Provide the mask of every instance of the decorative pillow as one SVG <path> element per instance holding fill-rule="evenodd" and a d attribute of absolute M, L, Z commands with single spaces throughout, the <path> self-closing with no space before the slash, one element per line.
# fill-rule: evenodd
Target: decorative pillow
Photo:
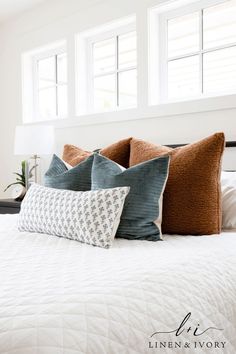
<path fill-rule="evenodd" d="M 220 233 L 221 229 L 221 220 L 222 216 L 221 209 L 221 200 L 220 179 L 221 159 L 225 144 L 224 133 L 218 133 L 198 142 L 179 148 L 173 149 L 163 146 L 158 146 L 141 140 L 131 139 L 130 167 L 141 162 L 169 153 L 171 157 L 169 176 L 166 187 L 163 200 L 163 216 L 162 229 L 164 233 L 177 234 L 203 235 Z"/>
<path fill-rule="evenodd" d="M 80 192 L 53 189 L 33 184 L 27 193 L 22 203 L 19 219 L 18 227 L 20 231 L 36 232 L 59 236 L 101 247 L 108 248 L 110 247 L 115 236 L 120 219 L 125 199 L 129 191 L 129 187 L 118 188 L 94 191 Z"/>
<path fill-rule="evenodd" d="M 63 154 L 62 158 L 65 162 L 69 163 L 73 167 L 77 165 L 81 162 L 83 161 L 91 155 L 92 155 L 92 152 L 86 151 L 80 148 L 73 145 L 66 144 L 65 146 L 64 144 Z"/>
<path fill-rule="evenodd" d="M 107 147 L 100 150 L 100 154 L 110 159 L 127 168 L 129 167 L 130 146 L 130 142 L 132 138 L 128 138 L 119 141 Z M 64 147 L 63 156 L 63 160 L 64 160 L 72 166 L 75 166 L 82 161 L 92 154 L 92 152 L 89 152 L 75 146 L 66 144 Z"/>
<path fill-rule="evenodd" d="M 107 147 L 100 150 L 100 154 L 115 162 L 124 167 L 127 168 L 129 167 L 130 147 L 130 142 L 132 138 L 130 136 L 129 138 L 121 140 Z"/>
<path fill-rule="evenodd" d="M 154 241 L 161 239 L 161 218 L 162 196 L 168 175 L 169 157 L 167 156 L 148 161 L 123 171 L 121 167 L 114 162 L 98 154 L 95 154 L 92 170 L 92 189 L 109 188 L 120 186 L 130 186 L 130 192 L 126 200 L 119 227 L 116 236 L 129 239 L 149 240 Z"/>
<path fill-rule="evenodd" d="M 232 172 L 222 171 L 221 175 L 221 179 L 222 201 L 222 225 L 223 229 L 236 229 L 236 171 Z"/>
<path fill-rule="evenodd" d="M 50 165 L 48 170 L 45 174 L 44 179 L 44 183 L 46 187 L 48 187 L 60 189 L 64 189 L 78 191 L 86 191 L 91 190 L 91 173 L 93 161 L 93 155 L 90 156 L 85 160 L 80 163 L 76 166 L 72 168 L 68 169 L 65 163 L 59 157 L 54 154 Z"/>

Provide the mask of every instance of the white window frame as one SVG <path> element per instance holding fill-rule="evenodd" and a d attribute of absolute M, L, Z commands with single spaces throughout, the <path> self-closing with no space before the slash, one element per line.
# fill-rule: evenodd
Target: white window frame
<path fill-rule="evenodd" d="M 135 31 L 137 36 L 136 27 L 136 15 L 131 15 L 103 25 L 96 27 L 84 32 L 80 33 L 76 36 L 76 98 L 76 112 L 77 116 L 88 115 L 105 114 L 108 112 L 115 112 L 125 110 L 137 109 L 137 105 L 129 107 L 115 107 L 108 111 L 96 111 L 94 108 L 94 93 L 93 80 L 94 76 L 93 69 L 93 44 L 99 41 L 102 41 L 111 38 L 120 36 L 120 35 Z M 116 62 L 116 70 L 109 72 L 116 74 L 117 78 L 118 73 L 136 69 L 138 74 L 138 65 L 123 69 L 119 70 Z M 104 76 L 110 74 L 107 72 L 97 76 Z M 118 58 L 118 53 L 116 53 L 116 58 Z M 116 92 L 118 91 L 116 82 Z"/>
<path fill-rule="evenodd" d="M 211 0 L 191 1 L 189 5 L 185 4 L 176 8 L 165 11 L 165 5 L 163 4 L 162 8 L 159 12 L 157 8 L 156 14 L 151 14 L 151 26 L 149 29 L 149 36 L 152 37 L 154 30 L 158 32 L 157 36 L 155 38 L 149 38 L 152 47 L 149 51 L 149 65 L 153 67 L 150 68 L 149 80 L 150 104 L 163 104 L 181 101 L 189 101 L 204 98 L 208 98 L 236 94 L 236 91 L 226 92 L 220 92 L 216 94 L 205 94 L 203 91 L 204 82 L 203 71 L 203 57 L 205 53 L 213 52 L 215 51 L 232 47 L 236 47 L 236 43 L 228 44 L 206 49 L 203 48 L 203 10 L 210 7 L 224 3 L 226 0 Z M 168 62 L 179 59 L 187 58 L 198 55 L 200 64 L 199 73 L 200 80 L 199 81 L 199 95 L 190 96 L 185 98 L 168 99 Z M 168 20 L 169 20 L 195 12 L 199 12 L 199 50 L 193 53 L 185 54 L 170 58 L 168 58 L 168 35 L 167 31 L 168 25 Z M 154 64 L 150 57 L 153 53 L 157 57 L 158 69 L 153 68 Z M 152 81 L 153 72 L 158 78 L 158 84 Z M 157 49 L 153 49 L 155 45 Z"/>
<path fill-rule="evenodd" d="M 34 90 L 33 83 L 33 57 L 45 51 L 49 51 L 53 48 L 59 48 L 63 45 L 66 49 L 68 62 L 67 72 L 68 76 L 67 89 L 68 95 L 68 117 L 61 119 L 56 118 L 46 122 L 60 128 L 136 120 L 143 120 L 153 118 L 175 117 L 181 115 L 208 112 L 213 112 L 236 108 L 236 94 L 207 97 L 196 97 L 191 100 L 162 103 L 160 99 L 159 84 L 160 67 L 159 62 L 160 45 L 158 36 L 160 17 L 166 12 L 200 3 L 200 0 L 151 0 L 137 3 L 137 7 L 127 1 L 127 6 L 119 8 L 119 12 L 113 6 L 112 10 L 98 16 L 96 7 L 83 14 L 76 14 L 68 20 L 68 26 L 58 22 L 58 31 L 52 31 L 51 37 L 45 36 L 45 31 L 39 31 L 39 35 L 35 37 L 33 32 L 19 45 L 19 49 L 22 53 L 22 96 L 23 100 L 22 115 L 24 124 L 41 123 L 36 118 L 33 105 L 34 100 L 33 95 Z M 87 92 L 88 79 L 87 70 L 88 59 L 87 46 L 88 39 L 97 35 L 115 31 L 134 22 L 137 35 L 137 107 L 109 112 L 103 112 L 97 113 L 88 111 Z M 208 0 L 209 5 L 216 4 L 216 0 Z M 86 20 L 87 15 L 91 17 L 91 21 Z M 54 37 L 57 32 L 61 38 Z M 221 0 L 217 3 L 224 2 Z"/>
<path fill-rule="evenodd" d="M 131 66 L 123 69 L 119 69 L 118 64 L 119 57 L 118 48 L 118 37 L 122 35 L 127 34 L 130 32 L 136 32 L 136 28 L 135 24 L 128 24 L 130 25 L 123 26 L 115 30 L 106 32 L 93 37 L 88 39 L 87 45 L 88 57 L 88 68 L 87 72 L 88 78 L 88 89 L 87 93 L 88 111 L 91 112 L 95 112 L 94 105 L 94 88 L 93 84 L 94 78 L 101 77 L 111 74 L 115 75 L 116 100 L 116 104 L 113 110 L 119 110 L 124 108 L 119 107 L 119 86 L 118 79 L 119 73 L 126 72 L 133 70 L 137 70 L 137 60 L 135 66 Z M 116 41 L 115 46 L 115 69 L 111 71 L 107 72 L 103 74 L 99 74 L 95 75 L 93 71 L 93 47 L 95 43 L 112 38 Z M 136 106 L 125 107 L 128 108 L 135 108 Z"/>
<path fill-rule="evenodd" d="M 23 122 L 25 124 L 30 123 L 30 124 L 34 123 L 58 121 L 68 117 L 68 110 L 66 116 L 61 116 L 57 115 L 52 117 L 43 117 L 39 114 L 38 95 L 38 61 L 54 56 L 59 55 L 64 53 L 67 54 L 67 64 L 68 62 L 67 40 L 62 40 L 50 43 L 43 47 L 39 47 L 33 50 L 22 54 L 22 88 Z M 67 83 L 65 84 L 67 87 L 67 102 L 68 100 L 68 86 L 69 82 L 68 77 L 68 64 L 67 66 Z"/>
<path fill-rule="evenodd" d="M 65 84 L 58 83 L 57 78 L 57 56 L 61 55 L 62 54 L 66 54 L 67 56 L 66 46 L 62 46 L 60 47 L 41 52 L 33 57 L 33 102 L 34 114 L 35 120 L 40 121 L 47 121 L 53 119 L 63 119 L 67 117 L 68 113 L 64 116 L 58 114 L 58 92 L 57 88 L 60 86 L 67 86 L 68 88 L 68 80 L 67 78 L 67 83 Z M 38 94 L 39 90 L 38 73 L 38 61 L 46 59 L 51 57 L 54 57 L 55 61 L 55 76 L 56 80 L 54 85 L 52 85 L 53 89 L 55 86 L 56 90 L 56 115 L 53 117 L 41 117 L 39 111 L 39 107 Z"/>

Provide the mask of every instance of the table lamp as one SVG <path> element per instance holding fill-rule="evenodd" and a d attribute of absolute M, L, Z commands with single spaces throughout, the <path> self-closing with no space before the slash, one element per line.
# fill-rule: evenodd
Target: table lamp
<path fill-rule="evenodd" d="M 49 125 L 24 125 L 20 126 L 16 126 L 15 133 L 15 142 L 14 151 L 15 155 L 31 156 L 29 157 L 33 160 L 33 164 L 34 170 L 35 182 L 39 181 L 38 180 L 38 173 L 37 166 L 38 168 L 37 162 L 41 155 L 51 155 L 54 151 L 54 127 Z M 25 175 L 28 177 L 28 163 L 27 166 Z M 27 177 L 26 190 L 28 185 L 28 178 Z"/>

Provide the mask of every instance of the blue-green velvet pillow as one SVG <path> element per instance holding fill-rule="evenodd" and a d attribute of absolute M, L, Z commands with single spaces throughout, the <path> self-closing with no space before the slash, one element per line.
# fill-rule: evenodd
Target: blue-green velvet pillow
<path fill-rule="evenodd" d="M 92 169 L 92 189 L 100 189 L 117 187 L 122 186 L 130 186 L 130 192 L 126 199 L 119 227 L 116 236 L 123 238 L 156 241 L 161 239 L 161 223 L 162 197 L 168 176 L 169 164 L 169 156 L 160 157 L 147 161 L 124 170 L 119 165 L 103 156 L 95 153 Z"/>
<path fill-rule="evenodd" d="M 50 165 L 48 170 L 44 176 L 44 185 L 51 188 L 71 190 L 78 191 L 86 191 L 91 190 L 91 173 L 94 155 L 89 156 L 88 158 L 80 163 L 74 167 L 70 169 L 68 169 L 65 163 L 58 157 L 54 154 Z"/>

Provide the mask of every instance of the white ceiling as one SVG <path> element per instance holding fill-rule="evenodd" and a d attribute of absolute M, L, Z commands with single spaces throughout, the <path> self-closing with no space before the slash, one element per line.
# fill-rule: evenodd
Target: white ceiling
<path fill-rule="evenodd" d="M 25 11 L 30 9 L 36 6 L 40 3 L 46 1 L 44 0 L 0 0 L 0 23 L 7 21 L 19 15 Z"/>

